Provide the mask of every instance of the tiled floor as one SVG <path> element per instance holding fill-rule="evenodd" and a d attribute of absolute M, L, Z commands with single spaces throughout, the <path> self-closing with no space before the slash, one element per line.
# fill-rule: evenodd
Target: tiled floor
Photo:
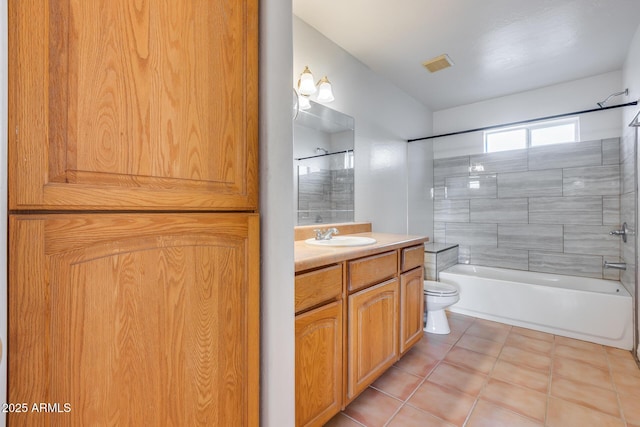
<path fill-rule="evenodd" d="M 537 426 L 560 427 L 640 427 L 640 372 L 630 352 L 479 319 L 448 313 L 451 331 L 449 335 L 426 334 L 421 341 L 341 413 L 332 419 L 326 426 L 453 427 L 503 427 Z"/>

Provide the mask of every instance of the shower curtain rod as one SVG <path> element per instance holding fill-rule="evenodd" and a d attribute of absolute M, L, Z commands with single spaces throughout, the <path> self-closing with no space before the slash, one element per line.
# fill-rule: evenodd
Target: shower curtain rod
<path fill-rule="evenodd" d="M 349 153 L 354 151 L 353 149 L 349 150 L 350 149 L 341 151 L 333 152 L 332 152 L 324 154 L 315 155 L 306 157 L 294 158 L 294 160 L 305 160 L 320 157 L 329 156 L 337 154 L 342 154 Z"/>
<path fill-rule="evenodd" d="M 571 113 L 567 113 L 543 117 L 538 118 L 507 123 L 460 131 L 413 139 L 408 139 L 407 142 L 412 142 L 450 136 L 487 130 L 503 127 L 529 123 L 543 120 L 547 120 L 582 114 L 624 107 L 637 105 L 638 101 L 606 107 L 605 107 L 579 111 Z"/>

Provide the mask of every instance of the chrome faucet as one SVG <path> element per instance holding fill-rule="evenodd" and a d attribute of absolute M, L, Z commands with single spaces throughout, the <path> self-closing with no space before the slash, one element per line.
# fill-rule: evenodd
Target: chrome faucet
<path fill-rule="evenodd" d="M 620 230 L 616 230 L 610 231 L 609 235 L 614 235 L 621 236 L 625 244 L 627 241 L 627 234 L 633 234 L 633 232 L 629 230 L 629 229 L 626 222 L 624 222 L 621 229 Z"/>
<path fill-rule="evenodd" d="M 313 230 L 316 234 L 315 239 L 318 240 L 329 240 L 331 239 L 333 235 L 339 234 L 339 232 L 337 228 L 332 227 L 326 230 L 319 229 L 315 229 Z"/>
<path fill-rule="evenodd" d="M 620 262 L 622 263 L 619 263 L 604 261 L 604 268 L 616 269 L 621 270 L 626 270 L 626 263 Z"/>

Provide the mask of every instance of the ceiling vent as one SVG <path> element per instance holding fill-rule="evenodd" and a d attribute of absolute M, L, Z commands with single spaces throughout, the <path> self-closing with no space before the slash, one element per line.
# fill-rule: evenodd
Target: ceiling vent
<path fill-rule="evenodd" d="M 432 73 L 452 66 L 453 62 L 452 61 L 447 54 L 444 54 L 423 62 L 423 66 Z"/>

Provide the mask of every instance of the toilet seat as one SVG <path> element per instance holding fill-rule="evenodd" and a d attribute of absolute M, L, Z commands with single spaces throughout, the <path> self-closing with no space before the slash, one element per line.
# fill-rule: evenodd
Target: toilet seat
<path fill-rule="evenodd" d="M 425 295 L 436 296 L 450 296 L 458 294 L 458 290 L 453 286 L 448 284 L 437 282 L 430 282 L 428 285 L 428 289 L 425 285 L 424 293 Z"/>

